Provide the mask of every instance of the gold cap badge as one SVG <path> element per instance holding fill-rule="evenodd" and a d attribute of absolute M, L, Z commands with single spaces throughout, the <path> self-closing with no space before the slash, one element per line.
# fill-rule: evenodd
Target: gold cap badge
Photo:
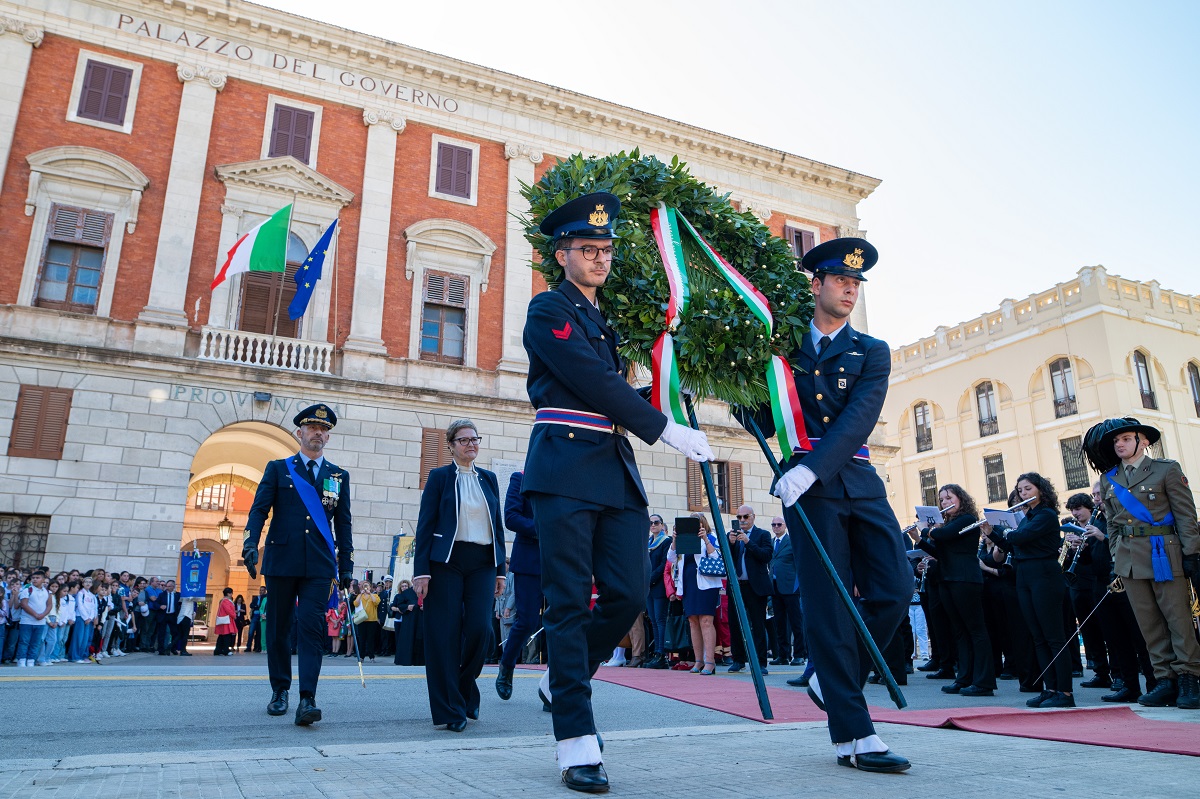
<path fill-rule="evenodd" d="M 596 227 L 602 227 L 607 225 L 609 220 L 609 216 L 603 204 L 597 204 L 594 212 L 589 215 L 589 223 Z"/>
<path fill-rule="evenodd" d="M 328 415 L 326 411 L 322 408 L 318 408 L 315 412 L 315 416 L 319 419 L 326 419 Z"/>
<path fill-rule="evenodd" d="M 852 254 L 847 254 L 843 261 L 844 265 L 851 269 L 861 269 L 865 260 L 862 256 L 863 250 L 860 248 L 855 248 Z"/>

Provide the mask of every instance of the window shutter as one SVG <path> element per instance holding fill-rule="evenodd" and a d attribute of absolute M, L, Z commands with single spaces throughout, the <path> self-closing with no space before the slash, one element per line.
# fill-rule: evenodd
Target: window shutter
<path fill-rule="evenodd" d="M 813 232 L 790 226 L 785 226 L 784 235 L 784 239 L 791 245 L 794 255 L 799 258 L 812 249 L 815 243 L 815 237 Z"/>
<path fill-rule="evenodd" d="M 294 114 L 293 109 L 282 105 L 276 105 L 272 127 L 268 157 L 281 157 L 289 154 Z"/>
<path fill-rule="evenodd" d="M 469 279 L 465 276 L 445 274 L 434 272 L 426 272 L 425 285 L 425 302 L 442 305 L 447 305 L 463 308 L 467 306 Z"/>
<path fill-rule="evenodd" d="M 28 457 L 61 460 L 67 428 L 73 391 L 68 389 L 21 385 L 13 422 L 8 453 L 9 457 Z"/>
<path fill-rule="evenodd" d="M 109 240 L 111 231 L 112 214 L 55 204 L 51 208 L 51 219 L 49 227 L 49 238 L 59 241 L 77 243 L 100 247 L 106 247 Z"/>
<path fill-rule="evenodd" d="M 470 183 L 473 153 L 472 149 L 438 142 L 438 152 L 435 185 L 435 192 L 465 198 L 470 198 Z"/>
<path fill-rule="evenodd" d="M 101 63 L 89 60 L 86 65 L 83 85 L 77 115 L 88 119 L 101 120 L 105 103 L 105 91 L 108 81 L 109 67 Z"/>
<path fill-rule="evenodd" d="M 273 299 L 275 284 L 278 279 L 274 273 L 263 274 L 247 273 L 242 278 L 241 318 L 239 329 L 249 332 L 267 334 L 271 332 L 274 315 Z"/>
<path fill-rule="evenodd" d="M 456 148 L 453 173 L 453 183 L 451 193 L 458 197 L 470 198 L 470 183 L 472 150 L 465 148 Z"/>
<path fill-rule="evenodd" d="M 801 255 L 805 254 L 815 246 L 815 235 L 810 231 L 802 230 L 800 231 L 801 243 Z"/>
<path fill-rule="evenodd" d="M 435 189 L 438 193 L 447 194 L 452 194 L 453 180 L 454 155 L 452 146 L 442 143 L 438 143 L 437 171 Z"/>
<path fill-rule="evenodd" d="M 315 115 L 312 111 L 293 109 L 292 141 L 289 153 L 307 165 L 309 160 Z"/>
<path fill-rule="evenodd" d="M 698 464 L 688 459 L 686 463 L 687 497 L 688 512 L 703 512 L 706 508 L 706 494 L 701 470 Z"/>
<path fill-rule="evenodd" d="M 108 70 L 109 74 L 105 94 L 102 121 L 117 125 L 123 125 L 132 81 L 132 70 L 123 68 L 110 66 Z"/>
<path fill-rule="evenodd" d="M 743 492 L 742 465 L 737 462 L 728 462 L 727 467 L 729 486 L 729 510 L 734 511 L 744 504 Z"/>
<path fill-rule="evenodd" d="M 424 489 L 429 474 L 432 469 L 447 465 L 451 462 L 452 458 L 446 445 L 444 431 L 436 428 L 423 428 L 420 466 L 419 471 L 419 488 Z"/>
<path fill-rule="evenodd" d="M 442 274 L 431 272 L 426 272 L 426 281 L 425 302 L 441 303 L 445 301 L 446 285 L 446 278 Z"/>

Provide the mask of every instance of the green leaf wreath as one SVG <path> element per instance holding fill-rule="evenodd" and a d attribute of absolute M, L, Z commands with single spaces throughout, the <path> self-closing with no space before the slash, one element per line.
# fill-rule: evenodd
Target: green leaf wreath
<path fill-rule="evenodd" d="M 774 320 L 774 334 L 768 339 L 765 328 L 690 239 L 684 236 L 683 245 L 692 299 L 675 332 L 681 385 L 701 397 L 712 396 L 732 404 L 755 405 L 768 401 L 765 371 L 772 354 L 787 356 L 800 346 L 814 312 L 809 282 L 787 242 L 773 235 L 753 213 L 734 210 L 726 195 L 693 178 L 676 156 L 669 165 L 653 156 L 641 156 L 638 149 L 596 159 L 573 155 L 553 167 L 534 186 L 522 185 L 522 193 L 532 208 L 524 222 L 527 239 L 542 256 L 532 264 L 554 287 L 563 280 L 563 271 L 553 255 L 553 241 L 539 232 L 538 225 L 546 215 L 569 200 L 591 192 L 609 191 L 621 199 L 612 274 L 600 291 L 602 309 L 621 340 L 621 355 L 649 369 L 653 344 L 666 328 L 665 316 L 670 290 L 649 220 L 649 210 L 661 201 L 684 215 L 709 243 L 767 298 Z"/>

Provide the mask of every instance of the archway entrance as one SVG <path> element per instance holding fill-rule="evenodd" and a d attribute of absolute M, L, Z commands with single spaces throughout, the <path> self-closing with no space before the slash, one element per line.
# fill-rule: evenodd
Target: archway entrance
<path fill-rule="evenodd" d="M 211 629 L 217 602 L 226 586 L 248 601 L 257 592 L 262 579 L 251 580 L 241 560 L 243 532 L 258 484 L 268 461 L 290 456 L 298 450 L 298 443 L 290 432 L 272 424 L 257 422 L 238 422 L 213 433 L 198 449 L 192 463 L 180 550 L 211 553 L 207 584 L 207 600 L 197 606 L 196 624 Z M 228 530 L 228 538 L 224 538 L 223 530 Z"/>

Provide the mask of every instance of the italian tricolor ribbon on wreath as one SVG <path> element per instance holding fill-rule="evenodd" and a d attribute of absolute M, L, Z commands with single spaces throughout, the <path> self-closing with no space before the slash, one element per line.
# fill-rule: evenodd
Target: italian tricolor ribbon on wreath
<path fill-rule="evenodd" d="M 652 349 L 652 405 L 678 423 L 687 426 L 689 422 L 680 399 L 681 384 L 672 333 L 691 300 L 680 233 L 679 220 L 711 262 L 745 303 L 751 312 L 767 329 L 767 337 L 773 333 L 774 320 L 766 299 L 745 277 L 710 246 L 685 217 L 660 202 L 650 213 L 651 226 L 671 288 L 666 315 L 667 329 L 660 336 Z M 771 407 L 781 453 L 786 458 L 797 450 L 812 451 L 812 445 L 807 434 L 791 368 L 785 358 L 773 354 L 765 372 Z"/>

